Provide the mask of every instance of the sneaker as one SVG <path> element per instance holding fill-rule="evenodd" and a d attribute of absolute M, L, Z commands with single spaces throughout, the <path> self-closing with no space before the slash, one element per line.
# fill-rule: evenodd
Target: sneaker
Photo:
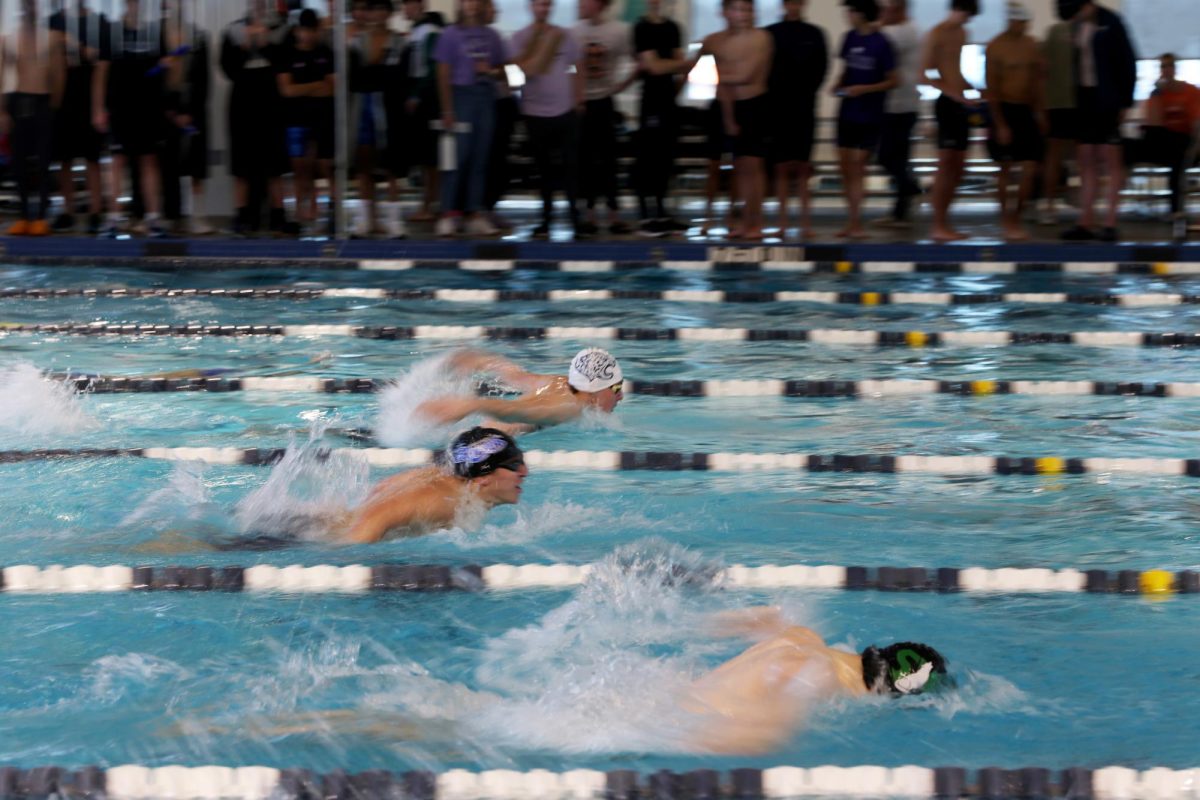
<path fill-rule="evenodd" d="M 612 235 L 626 235 L 632 233 L 630 226 L 621 220 L 617 220 L 608 225 L 608 232 Z"/>
<path fill-rule="evenodd" d="M 1091 230 L 1080 225 L 1076 225 L 1062 234 L 1060 238 L 1064 241 L 1073 241 L 1077 242 L 1092 241 L 1097 238 L 1095 233 Z"/>
<path fill-rule="evenodd" d="M 101 230 L 103 223 L 103 217 L 98 213 L 91 213 L 88 217 L 88 221 L 87 230 L 88 234 L 94 236 L 98 235 Z"/>
<path fill-rule="evenodd" d="M 162 220 L 157 219 L 147 220 L 144 224 L 144 230 L 149 238 L 159 239 L 168 238 L 169 233 Z"/>
<path fill-rule="evenodd" d="M 489 237 L 497 235 L 500 231 L 483 214 L 477 214 L 469 219 L 466 224 L 466 234 L 473 236 L 478 236 Z"/>
<path fill-rule="evenodd" d="M 57 216 L 53 222 L 52 227 L 55 232 L 68 232 L 73 231 L 76 222 L 74 216 L 68 213 L 64 213 Z"/>
<path fill-rule="evenodd" d="M 98 234 L 99 238 L 116 239 L 120 234 L 120 224 L 117 219 L 107 218 L 103 223 L 99 229 Z"/>
<path fill-rule="evenodd" d="M 1059 222 L 1057 210 L 1044 204 L 1039 211 L 1039 224 L 1043 226 L 1058 226 Z"/>
<path fill-rule="evenodd" d="M 651 219 L 643 221 L 640 225 L 637 232 L 639 236 L 650 238 L 660 238 L 666 236 L 669 232 L 664 220 L 660 219 Z"/>
<path fill-rule="evenodd" d="M 550 228 L 547 223 L 542 223 L 534 228 L 531 233 L 531 238 L 538 240 L 545 240 L 549 238 Z"/>
<path fill-rule="evenodd" d="M 455 237 L 458 233 L 458 218 L 454 216 L 446 215 L 439 218 L 435 226 L 435 235 L 442 238 Z"/>
<path fill-rule="evenodd" d="M 1113 243 L 1119 241 L 1119 232 L 1115 227 L 1107 226 L 1102 228 L 1098 236 L 1099 240 L 1106 243 Z"/>
<path fill-rule="evenodd" d="M 488 216 L 489 222 L 499 230 L 507 233 L 512 231 L 516 228 L 512 222 L 500 214 L 492 211 Z"/>
<path fill-rule="evenodd" d="M 19 219 L 10 225 L 7 231 L 7 236 L 24 236 L 29 235 L 29 229 L 30 225 L 28 221 L 23 219 Z"/>
<path fill-rule="evenodd" d="M 215 231 L 204 216 L 193 216 L 188 220 L 187 231 L 191 236 L 204 236 L 211 235 Z"/>
<path fill-rule="evenodd" d="M 48 236 L 51 231 L 49 223 L 44 219 L 37 219 L 30 223 L 28 231 L 28 236 L 39 237 Z"/>

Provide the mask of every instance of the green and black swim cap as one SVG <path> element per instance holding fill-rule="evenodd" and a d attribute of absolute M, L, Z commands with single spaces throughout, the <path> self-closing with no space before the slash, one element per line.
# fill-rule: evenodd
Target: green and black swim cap
<path fill-rule="evenodd" d="M 475 427 L 455 437 L 445 451 L 445 462 L 454 473 L 462 478 L 469 479 L 493 473 L 498 469 L 518 470 L 525 463 L 523 453 L 512 437 L 494 428 Z"/>
<path fill-rule="evenodd" d="M 933 648 L 923 644 L 910 642 L 900 642 L 881 649 L 872 646 L 863 651 L 862 660 L 864 683 L 869 691 L 880 694 L 906 695 L 919 694 L 953 686 L 953 680 L 947 673 L 945 658 Z"/>

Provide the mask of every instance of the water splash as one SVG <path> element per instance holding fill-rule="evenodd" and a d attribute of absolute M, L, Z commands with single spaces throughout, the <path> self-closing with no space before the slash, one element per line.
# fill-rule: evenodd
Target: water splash
<path fill-rule="evenodd" d="M 147 525 L 155 530 L 168 530 L 182 523 L 211 522 L 219 527 L 227 514 L 220 506 L 212 502 L 204 477 L 205 469 L 203 464 L 196 462 L 182 462 L 174 465 L 166 486 L 154 491 L 121 521 L 122 526 Z"/>
<path fill-rule="evenodd" d="M 265 483 L 237 503 L 235 516 L 239 529 L 244 533 L 291 537 L 303 540 L 327 539 L 330 530 L 344 512 L 362 502 L 370 490 L 370 468 L 365 460 L 344 452 L 330 452 L 319 430 L 314 430 L 309 440 L 299 445 L 294 441 L 289 444 L 282 459 L 272 469 Z"/>
<path fill-rule="evenodd" d="M 151 690 L 157 683 L 183 681 L 189 677 L 189 671 L 173 661 L 146 654 L 133 652 L 124 654 L 105 656 L 96 660 L 84 670 L 84 677 L 88 680 L 87 693 L 89 701 L 110 704 L 127 699 L 128 695 Z"/>
<path fill-rule="evenodd" d="M 377 394 L 379 407 L 374 426 L 375 437 L 380 444 L 387 447 L 444 446 L 452 430 L 463 426 L 459 423 L 451 426 L 437 426 L 415 415 L 416 408 L 424 402 L 442 396 L 471 394 L 475 390 L 471 377 L 460 375 L 447 368 L 447 363 L 452 354 L 446 354 L 419 362 L 395 381 L 384 388 Z"/>
<path fill-rule="evenodd" d="M 99 422 L 84 410 L 79 396 L 64 383 L 48 380 L 35 365 L 23 360 L 0 367 L 0 432 L 10 432 L 28 436 L 60 435 L 81 433 L 99 427 Z"/>
<path fill-rule="evenodd" d="M 669 521 L 652 519 L 636 511 L 616 511 L 606 506 L 589 506 L 570 501 L 549 501 L 535 506 L 514 508 L 515 520 L 505 524 L 487 523 L 477 530 L 471 531 L 455 528 L 437 532 L 434 536 L 443 538 L 460 549 L 467 550 L 498 545 L 528 544 L 555 534 L 595 532 L 605 533 L 615 530 L 631 530 L 646 531 L 654 528 L 663 529 L 670 525 Z"/>
<path fill-rule="evenodd" d="M 706 619 L 695 594 L 714 588 L 720 565 L 654 537 L 618 549 L 598 565 L 572 600 L 545 615 L 538 624 L 508 632 L 487 644 L 475 676 L 480 684 L 506 697 L 463 723 L 476 735 L 519 748 L 577 753 L 646 750 L 665 752 L 690 750 L 696 717 L 682 710 L 677 700 L 700 671 L 697 665 L 713 650 L 713 643 L 695 635 Z"/>

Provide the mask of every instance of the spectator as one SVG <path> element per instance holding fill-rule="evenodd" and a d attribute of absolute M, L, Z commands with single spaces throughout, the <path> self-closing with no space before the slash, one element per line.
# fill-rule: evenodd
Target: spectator
<path fill-rule="evenodd" d="M 288 154 L 291 160 L 296 202 L 296 219 L 303 233 L 312 233 L 318 219 L 318 195 L 315 181 L 319 177 L 332 183 L 332 161 L 334 154 L 334 93 L 334 54 L 331 48 L 322 42 L 321 23 L 314 9 L 304 9 L 300 14 L 292 42 L 284 47 L 279 57 L 277 78 L 287 125 Z M 334 233 L 336 229 L 334 209 L 338 199 L 331 189 L 329 232 Z"/>
<path fill-rule="evenodd" d="M 793 186 L 797 186 L 801 207 L 799 234 L 801 239 L 811 238 L 811 193 L 809 184 L 812 173 L 811 155 L 814 143 L 816 123 L 816 98 L 828 72 L 828 47 L 824 31 L 803 20 L 807 0 L 783 0 L 784 19 L 766 28 L 774 40 L 774 55 L 768 86 L 774 124 L 771 134 L 770 161 L 773 171 L 775 193 L 779 203 L 779 236 L 786 239 L 788 224 L 788 210 Z"/>
<path fill-rule="evenodd" d="M 879 150 L 879 162 L 892 178 L 895 200 L 891 214 L 877 220 L 876 225 L 887 228 L 907 228 L 911 226 L 910 211 L 912 198 L 921 194 L 921 188 L 914 177 L 910 166 L 913 131 L 917 120 L 920 100 L 918 85 L 922 82 L 921 63 L 921 45 L 919 32 L 909 18 L 907 0 L 884 0 L 881 16 L 882 31 L 891 43 L 897 66 L 897 85 L 887 94 Z"/>
<path fill-rule="evenodd" d="M 208 108 L 210 77 L 210 58 L 207 34 L 192 24 L 185 12 L 184 0 L 165 0 L 163 7 L 167 46 L 175 78 L 168 93 L 168 122 L 165 150 L 162 157 L 163 201 L 165 218 L 182 223 L 181 178 L 190 178 L 192 203 L 187 230 L 191 235 L 206 235 L 214 232 L 205 217 L 204 187 L 208 174 Z"/>
<path fill-rule="evenodd" d="M 1170 168 L 1171 211 L 1177 239 L 1186 237 L 1185 196 L 1185 171 L 1195 163 L 1195 150 L 1200 123 L 1200 89 L 1176 78 L 1176 57 L 1169 53 L 1160 57 L 1160 77 L 1153 92 L 1146 105 L 1145 124 L 1142 140 L 1132 141 L 1127 161 L 1157 164 Z"/>
<path fill-rule="evenodd" d="M 495 125 L 488 160 L 488 168 L 484 192 L 483 211 L 494 227 L 503 232 L 512 232 L 513 224 L 495 211 L 496 206 L 507 191 L 511 178 L 510 159 L 512 138 L 519 113 L 518 101 L 513 94 L 505 73 L 503 79 L 495 81 L 496 92 Z M 484 0 L 483 13 L 484 25 L 495 26 L 498 10 L 494 0 Z M 504 34 L 497 32 L 504 43 Z M 505 53 L 509 50 L 505 41 Z"/>
<path fill-rule="evenodd" d="M 552 218 L 554 189 L 560 178 L 567 202 L 571 223 L 576 236 L 581 236 L 576 194 L 579 114 L 583 104 L 583 73 L 580 67 L 582 51 L 572 33 L 549 22 L 553 0 L 531 0 L 533 22 L 513 35 L 513 63 L 525 73 L 525 83 L 521 93 L 521 109 L 537 171 L 542 202 L 542 219 L 531 235 L 536 239 L 548 239 Z"/>
<path fill-rule="evenodd" d="M 268 229 L 277 234 L 294 235 L 298 230 L 294 223 L 289 223 L 284 214 L 281 178 L 288 170 L 286 130 L 275 70 L 280 47 L 288 32 L 282 17 L 264 0 L 249 0 L 246 16 L 230 24 L 224 33 L 221 54 L 221 68 L 231 84 L 228 112 L 230 169 L 235 179 L 235 234 L 243 235 L 258 230 L 261 222 L 261 207 L 265 199 L 269 204 Z"/>
<path fill-rule="evenodd" d="M 868 238 L 862 224 L 862 209 L 865 193 L 865 174 L 867 161 L 878 145 L 880 131 L 884 118 L 886 93 L 898 83 L 895 55 L 888 39 L 875 28 L 880 11 L 875 0 L 846 0 L 847 15 L 851 30 L 847 32 L 841 50 L 844 66 L 841 75 L 833 88 L 834 94 L 843 98 L 839 112 L 837 140 L 841 170 L 848 207 L 848 221 L 846 226 L 836 234 L 839 238 L 856 239 Z"/>
<path fill-rule="evenodd" d="M 120 221 L 117 202 L 126 169 L 136 163 L 136 173 L 144 209 L 144 230 L 152 237 L 164 237 L 168 234 L 161 220 L 161 186 L 159 159 L 167 134 L 166 104 L 167 82 L 165 33 L 161 21 L 142 14 L 140 0 L 126 0 L 122 17 L 110 24 L 109 33 L 102 43 L 99 62 L 93 74 L 93 106 L 95 128 L 102 133 L 111 133 L 112 163 L 110 213 L 101 235 L 116 237 Z"/>
<path fill-rule="evenodd" d="M 605 12 L 612 0 L 579 0 L 579 22 L 573 27 L 573 32 L 583 51 L 583 69 L 585 80 L 585 108 L 581 123 L 580 152 L 586 154 L 581 166 L 581 191 L 587 207 L 587 219 L 580 227 L 588 235 L 597 233 L 595 206 L 600 197 L 606 198 L 609 219 L 608 232 L 615 235 L 628 234 L 630 229 L 619 217 L 617 177 L 617 126 L 619 118 L 614 103 L 614 97 L 629 87 L 638 75 L 633 69 L 624 79 L 618 80 L 618 70 L 625 59 L 632 55 L 632 41 L 628 24 L 619 21 L 605 19 Z"/>
<path fill-rule="evenodd" d="M 764 159 L 766 154 L 769 112 L 766 91 L 772 56 L 773 41 L 769 33 L 754 27 L 754 7 L 751 0 L 723 0 L 724 14 L 728 27 L 705 38 L 696 59 L 710 53 L 714 58 L 718 76 L 717 90 L 725 130 L 733 139 L 735 191 L 743 201 L 742 216 L 737 226 L 729 231 L 729 238 L 759 240 L 763 237 L 762 210 L 765 191 Z"/>
<path fill-rule="evenodd" d="M 1059 21 L 1048 30 L 1042 49 L 1046 72 L 1044 83 L 1045 104 L 1049 125 L 1044 166 L 1043 199 L 1040 223 L 1044 225 L 1059 225 L 1056 203 L 1059 194 L 1064 159 L 1068 146 L 1078 138 L 1078 112 L 1076 106 L 1075 47 L 1070 23 Z"/>
<path fill-rule="evenodd" d="M 682 50 L 683 38 L 679 25 L 662 14 L 662 0 L 646 0 L 646 13 L 633 27 L 633 46 L 642 85 L 636 145 L 635 177 L 641 222 L 638 230 L 646 236 L 662 236 L 686 230 L 688 226 L 672 218 L 666 208 L 665 200 L 673 172 L 679 125 L 676 97 L 681 84 L 679 73 L 686 63 Z"/>
<path fill-rule="evenodd" d="M 1026 203 L 1032 196 L 1038 165 L 1044 156 L 1043 133 L 1049 130 L 1043 103 L 1043 85 L 1044 65 L 1039 44 L 1027 32 L 1031 14 L 1019 0 L 1009 0 L 1007 7 L 1008 27 L 988 44 L 986 51 L 986 97 L 990 111 L 991 125 L 988 145 L 991 156 L 1000 166 L 998 190 L 1004 237 L 1010 241 L 1023 241 L 1029 238 L 1021 222 Z M 1014 166 L 1021 171 L 1016 203 L 1009 203 L 1008 190 Z"/>
<path fill-rule="evenodd" d="M 443 130 L 454 135 L 455 153 L 455 168 L 442 184 L 442 213 L 436 231 L 439 236 L 454 236 L 458 231 L 460 218 L 466 213 L 466 233 L 477 236 L 494 236 L 498 231 L 482 212 L 488 158 L 494 127 L 496 80 L 504 80 L 504 66 L 508 60 L 501 37 L 484 23 L 482 0 L 459 0 L 459 19 L 440 35 L 433 55 L 438 64 L 438 82 Z"/>
<path fill-rule="evenodd" d="M 972 88 L 961 73 L 961 53 L 966 40 L 965 24 L 978 13 L 978 0 L 951 0 L 949 15 L 926 36 L 923 72 L 936 71 L 939 76 L 928 83 L 941 92 L 935 107 L 938 129 L 938 163 L 932 193 L 933 215 L 932 240 L 939 242 L 961 240 L 967 236 L 949 226 L 948 213 L 963 175 L 970 130 L 969 115 L 978 105 L 965 97 L 965 93 Z"/>
<path fill-rule="evenodd" d="M 355 109 L 351 117 L 354 123 L 355 161 L 360 200 L 365 206 L 354 231 L 357 236 L 373 236 L 382 233 L 392 238 L 403 238 L 405 230 L 394 182 L 399 172 L 403 149 L 399 134 L 403 130 L 404 92 L 404 40 L 387 26 L 394 9 L 391 0 L 369 0 L 367 14 L 358 35 L 349 44 L 350 86 L 354 93 Z M 376 183 L 378 172 L 383 172 L 389 180 L 388 199 L 385 203 L 376 203 Z M 380 226 L 380 209 L 386 223 Z"/>
<path fill-rule="evenodd" d="M 90 10 L 85 0 L 68 0 L 67 5 L 49 17 L 50 30 L 63 34 L 66 64 L 64 93 L 53 119 L 53 158 L 59 165 L 59 186 L 63 201 L 63 210 L 53 223 L 54 230 L 65 232 L 75 229 L 76 196 L 72 170 L 76 159 L 82 158 L 85 163 L 85 178 L 88 195 L 88 233 L 95 236 L 100 231 L 104 206 L 100 164 L 103 136 L 93 127 L 92 92 L 92 75 L 100 54 L 101 42 L 109 28 L 109 21 L 102 15 Z"/>
<path fill-rule="evenodd" d="M 437 135 L 430 125 L 440 118 L 436 77 L 436 63 L 433 58 L 433 51 L 444 24 L 440 13 L 426 11 L 424 0 L 405 0 L 403 8 L 406 17 L 412 25 L 406 44 L 406 134 L 403 139 L 408 153 L 408 166 L 420 168 L 422 177 L 422 208 L 409 218 L 414 221 L 427 222 L 435 221 L 434 205 L 438 196 Z"/>
<path fill-rule="evenodd" d="M 41 30 L 36 0 L 21 0 L 20 15 L 14 31 L 5 35 L 0 43 L 0 82 L 13 89 L 1 97 L 0 126 L 10 135 L 11 163 L 19 194 L 20 216 L 7 232 L 13 236 L 46 236 L 51 232 L 46 217 L 49 205 L 52 109 L 62 98 L 65 80 L 65 57 L 62 32 Z M 36 190 L 38 202 L 35 212 L 29 195 Z"/>
<path fill-rule="evenodd" d="M 1090 0 L 1059 0 L 1059 15 L 1072 22 L 1077 55 L 1076 61 L 1079 119 L 1077 159 L 1080 171 L 1080 216 L 1077 224 L 1063 234 L 1063 239 L 1070 241 L 1085 241 L 1097 239 L 1111 243 L 1119 238 L 1116 223 L 1124 174 L 1120 127 L 1126 114 L 1133 104 L 1136 81 L 1136 51 L 1120 16 Z M 1093 229 L 1102 167 L 1108 174 L 1105 226 L 1098 232 Z"/>

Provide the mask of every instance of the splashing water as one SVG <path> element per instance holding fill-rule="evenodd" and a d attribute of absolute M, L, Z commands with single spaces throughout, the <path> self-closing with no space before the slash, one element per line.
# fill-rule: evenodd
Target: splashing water
<path fill-rule="evenodd" d="M 446 366 L 452 353 L 419 362 L 378 394 L 379 409 L 374 426 L 375 437 L 380 444 L 388 447 L 443 446 L 449 438 L 450 431 L 463 425 L 438 426 L 415 415 L 417 407 L 427 401 L 438 397 L 473 393 L 474 387 L 471 377 L 456 374 Z"/>
<path fill-rule="evenodd" d="M 290 443 L 280 462 L 273 467 L 266 482 L 239 502 L 235 514 L 239 528 L 245 533 L 293 537 L 304 540 L 325 539 L 337 517 L 348 509 L 362 502 L 368 494 L 370 485 L 369 465 L 363 460 L 347 453 L 330 453 L 316 431 L 312 439 L 303 444 Z"/>
<path fill-rule="evenodd" d="M 537 625 L 511 631 L 488 643 L 475 676 L 482 685 L 507 696 L 465 723 L 474 733 L 517 748 L 578 752 L 649 750 L 664 752 L 689 750 L 695 718 L 681 709 L 677 700 L 698 673 L 697 664 L 713 645 L 694 636 L 706 617 L 696 606 L 696 594 L 710 597 L 719 565 L 654 537 L 621 548 L 597 565 L 574 599 L 547 614 Z"/>
<path fill-rule="evenodd" d="M 570 501 L 549 501 L 535 506 L 514 508 L 515 520 L 506 524 L 489 523 L 474 531 L 455 528 L 437 532 L 434 536 L 443 537 L 458 548 L 466 550 L 490 546 L 532 543 L 546 537 L 567 532 L 582 534 L 592 531 L 604 533 L 614 530 L 630 530 L 647 531 L 654 528 L 661 530 L 671 527 L 671 521 L 650 518 L 636 511 L 616 511 L 606 506 L 588 506 Z M 553 553 L 541 553 L 552 558 Z"/>
<path fill-rule="evenodd" d="M 182 462 L 174 466 L 167 485 L 153 492 L 122 520 L 122 526 L 147 525 L 156 530 L 167 530 L 182 523 L 211 522 L 219 529 L 227 515 L 220 506 L 212 502 L 204 478 L 204 465 L 194 462 Z"/>
<path fill-rule="evenodd" d="M 81 433 L 98 427 L 98 422 L 84 410 L 77 394 L 65 384 L 47 379 L 37 367 L 25 361 L 18 361 L 0 368 L 0 432 L 11 432 L 29 436 L 59 435 Z"/>

